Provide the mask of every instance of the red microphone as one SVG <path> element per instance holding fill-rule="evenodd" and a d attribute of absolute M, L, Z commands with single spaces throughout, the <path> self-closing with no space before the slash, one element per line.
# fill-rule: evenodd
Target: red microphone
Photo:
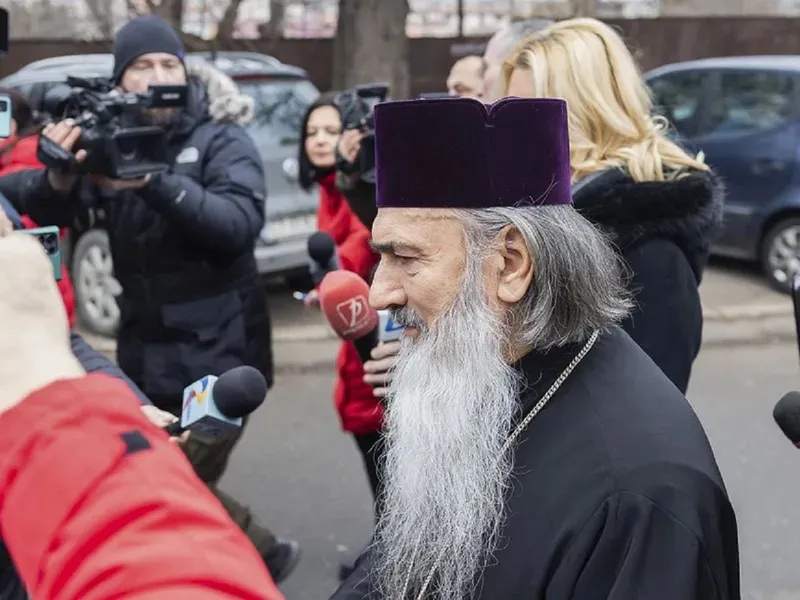
<path fill-rule="evenodd" d="M 375 332 L 379 321 L 378 312 L 368 304 L 369 286 L 361 277 L 352 272 L 344 270 L 336 270 L 328 273 L 322 280 L 318 288 L 320 307 L 329 323 L 340 338 L 351 341 L 363 338 Z"/>

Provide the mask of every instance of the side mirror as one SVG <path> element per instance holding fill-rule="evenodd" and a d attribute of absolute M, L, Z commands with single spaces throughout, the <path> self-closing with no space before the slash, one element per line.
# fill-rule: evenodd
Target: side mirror
<path fill-rule="evenodd" d="M 299 166 L 297 158 L 287 158 L 283 161 L 282 168 L 284 174 L 289 181 L 294 182 L 298 181 L 299 177 Z"/>

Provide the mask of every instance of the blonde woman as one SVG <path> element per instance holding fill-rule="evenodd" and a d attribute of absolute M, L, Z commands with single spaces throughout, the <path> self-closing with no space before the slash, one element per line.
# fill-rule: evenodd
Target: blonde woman
<path fill-rule="evenodd" d="M 576 209 L 611 235 L 631 270 L 630 287 L 636 294 L 637 308 L 623 326 L 681 391 L 686 392 L 693 362 L 701 345 L 702 313 L 698 287 L 707 261 L 711 240 L 720 225 L 723 193 L 720 183 L 700 157 L 692 156 L 667 137 L 667 123 L 653 114 L 652 102 L 633 57 L 618 34 L 608 26 L 594 19 L 573 19 L 551 25 L 521 41 L 504 65 L 505 96 L 562 98 L 568 102 L 573 192 Z"/>

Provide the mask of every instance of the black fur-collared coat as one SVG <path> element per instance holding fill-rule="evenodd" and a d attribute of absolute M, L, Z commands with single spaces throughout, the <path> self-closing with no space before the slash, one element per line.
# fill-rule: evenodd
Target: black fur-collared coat
<path fill-rule="evenodd" d="M 703 321 L 701 302 L 698 288 L 707 262 L 712 242 L 721 224 L 724 190 L 718 178 L 709 172 L 696 171 L 677 179 L 652 182 L 635 182 L 622 170 L 609 170 L 580 182 L 574 190 L 575 207 L 582 215 L 610 234 L 630 269 L 629 287 L 634 294 L 636 307 L 622 326 L 682 392 L 686 393 L 693 363 L 701 346 Z"/>

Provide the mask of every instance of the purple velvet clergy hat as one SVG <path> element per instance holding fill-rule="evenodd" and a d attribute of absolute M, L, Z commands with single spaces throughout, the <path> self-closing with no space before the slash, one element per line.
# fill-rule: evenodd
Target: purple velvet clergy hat
<path fill-rule="evenodd" d="M 571 203 L 570 168 L 566 102 L 555 99 L 505 98 L 490 106 L 476 100 L 461 98 L 447 98 L 385 102 L 375 107 L 375 135 L 377 207 L 428 208 L 479 208 L 526 205 L 562 205 Z"/>

